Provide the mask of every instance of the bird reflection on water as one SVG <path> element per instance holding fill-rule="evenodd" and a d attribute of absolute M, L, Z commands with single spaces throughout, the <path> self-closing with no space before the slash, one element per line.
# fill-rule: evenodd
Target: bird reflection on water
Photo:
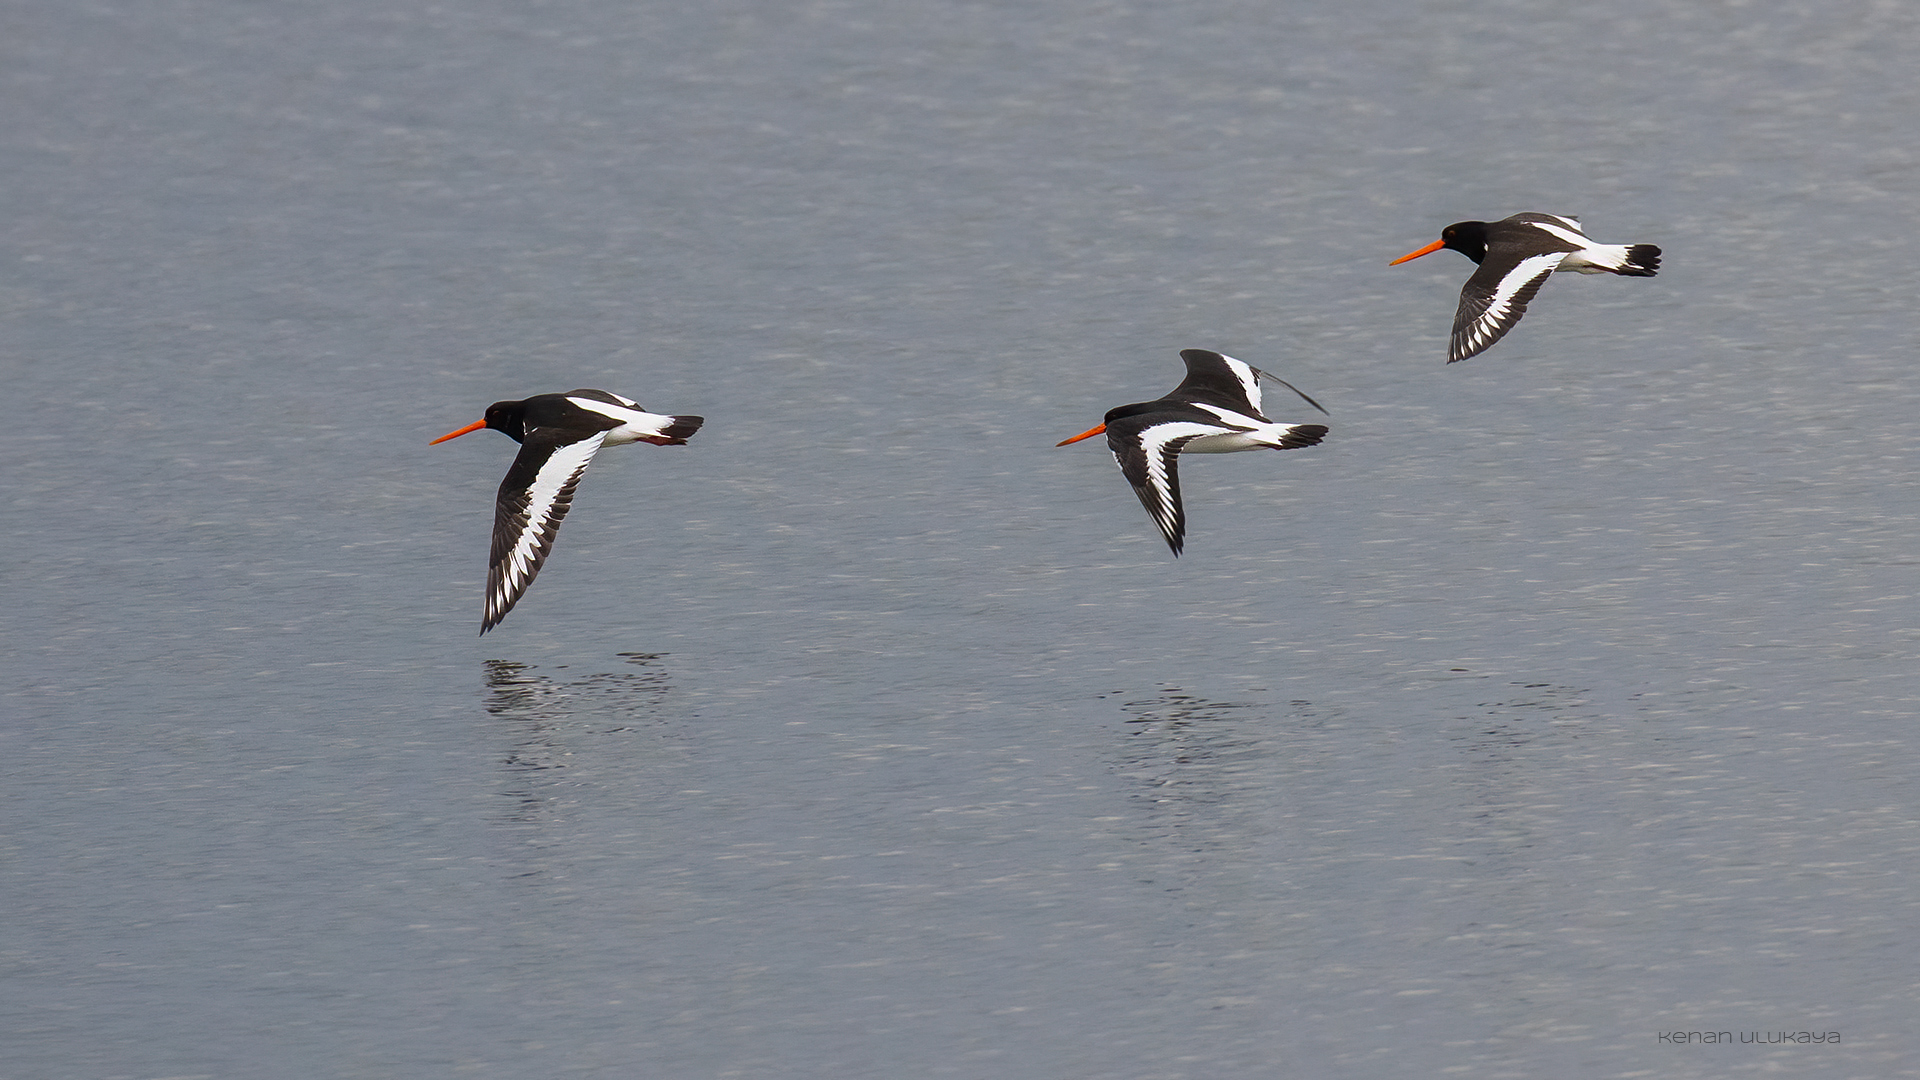
<path fill-rule="evenodd" d="M 559 805 L 563 781 L 559 772 L 575 764 L 576 753 L 618 759 L 626 754 L 609 754 L 601 741 L 635 735 L 643 725 L 659 722 L 659 711 L 671 692 L 669 676 L 660 665 L 666 654 L 622 653 L 625 662 L 638 670 L 602 671 L 575 678 L 539 674 L 535 665 L 497 659 L 484 662 L 488 714 L 503 723 L 502 732 L 507 744 L 500 759 L 505 782 L 499 793 L 510 805 L 496 820 L 514 823 L 533 823 L 553 813 Z"/>

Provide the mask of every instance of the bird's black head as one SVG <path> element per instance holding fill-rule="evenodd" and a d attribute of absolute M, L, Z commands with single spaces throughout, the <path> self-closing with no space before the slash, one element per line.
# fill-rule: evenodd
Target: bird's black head
<path fill-rule="evenodd" d="M 500 431 L 518 442 L 523 442 L 525 433 L 525 403 L 521 401 L 500 401 L 489 406 L 485 413 L 485 424 L 488 429 Z"/>
<path fill-rule="evenodd" d="M 1459 252 L 1479 265 L 1487 255 L 1487 223 L 1483 221 L 1465 221 L 1449 225 L 1442 231 L 1442 246 Z"/>
<path fill-rule="evenodd" d="M 1108 424 L 1129 417 L 1151 413 L 1165 407 L 1164 403 L 1156 401 L 1129 404 L 1116 407 L 1110 410 L 1105 414 L 1104 421 Z"/>

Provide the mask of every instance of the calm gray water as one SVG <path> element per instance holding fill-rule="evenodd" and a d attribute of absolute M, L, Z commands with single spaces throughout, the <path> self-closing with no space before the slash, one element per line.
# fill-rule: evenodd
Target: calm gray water
<path fill-rule="evenodd" d="M 0 1077 L 1203 1078 L 1917 1076 L 1920 639 L 1920 313 L 1910 255 L 1920 224 L 1920 11 L 1890 2 L 1616 3 L 745 3 L 26 0 L 0 16 L 0 159 L 6 166 L 0 353 L 9 391 L 0 855 Z M 493 433 L 427 447 L 494 401 L 586 385 L 709 419 L 690 447 L 610 450 L 592 468 L 545 574 L 497 632 L 476 638 L 492 493 L 516 448 Z M 1099 443 L 1051 444 L 1178 382 L 1181 347 L 1220 348 L 1300 384 L 1334 412 L 1323 447 L 1187 461 L 1188 555 L 1172 559 Z M 1551 281 L 1517 331 L 1472 362 L 1442 363 L 1465 260 L 1449 252 L 1388 269 L 1449 222 L 1528 210 L 1580 215 L 1598 239 L 1663 246 L 1659 278 Z"/>

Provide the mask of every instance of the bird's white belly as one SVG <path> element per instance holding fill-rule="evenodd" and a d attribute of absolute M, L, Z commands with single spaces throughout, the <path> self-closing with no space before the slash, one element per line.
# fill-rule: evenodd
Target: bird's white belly
<path fill-rule="evenodd" d="M 1250 436 L 1254 433 L 1234 431 L 1219 434 L 1202 436 L 1185 443 L 1182 448 L 1182 453 L 1224 453 L 1269 448 L 1272 443 L 1259 441 Z"/>

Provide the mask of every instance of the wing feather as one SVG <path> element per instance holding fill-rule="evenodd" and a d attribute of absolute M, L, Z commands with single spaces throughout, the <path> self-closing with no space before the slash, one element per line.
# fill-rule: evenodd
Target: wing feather
<path fill-rule="evenodd" d="M 1519 321 L 1534 295 L 1568 253 L 1552 252 L 1526 258 L 1504 270 L 1489 258 L 1463 287 L 1451 338 L 1448 363 L 1461 361 L 1482 352 L 1499 340 Z"/>
<path fill-rule="evenodd" d="M 577 441 L 563 443 L 557 430 L 528 428 L 521 449 L 498 491 L 482 630 L 483 634 L 498 624 L 524 594 L 540 570 L 552 548 L 560 524 L 569 511 L 574 492 L 586 468 L 608 435 L 603 431 Z"/>
<path fill-rule="evenodd" d="M 1178 556 L 1183 549 L 1185 521 L 1177 469 L 1177 458 L 1182 448 L 1193 439 L 1228 432 L 1233 429 L 1193 422 L 1166 422 L 1141 424 L 1109 423 L 1107 432 L 1109 444 L 1121 469 L 1152 519 L 1162 532 L 1174 554 Z"/>
<path fill-rule="evenodd" d="M 1264 373 L 1243 361 L 1212 350 L 1185 349 L 1180 354 L 1188 369 L 1188 376 L 1167 396 L 1188 400 L 1211 400 L 1240 412 L 1255 416 L 1261 416 L 1262 394 L 1259 379 Z"/>

